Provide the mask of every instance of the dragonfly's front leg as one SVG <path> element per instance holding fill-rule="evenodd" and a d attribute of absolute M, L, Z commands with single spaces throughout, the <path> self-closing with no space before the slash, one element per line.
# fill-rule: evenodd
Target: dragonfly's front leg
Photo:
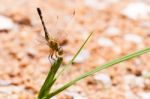
<path fill-rule="evenodd" d="M 54 54 L 54 52 L 51 56 L 51 58 L 54 62 L 55 61 Z"/>
<path fill-rule="evenodd" d="M 55 51 L 50 51 L 50 53 L 48 57 L 49 62 L 50 60 L 51 65 L 54 60 L 55 62 L 54 56 L 53 58 L 54 52 Z"/>

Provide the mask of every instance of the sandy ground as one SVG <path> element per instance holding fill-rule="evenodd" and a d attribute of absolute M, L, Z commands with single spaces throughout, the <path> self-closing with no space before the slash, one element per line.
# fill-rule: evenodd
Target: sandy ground
<path fill-rule="evenodd" d="M 39 19 L 36 9 L 39 6 L 42 10 L 44 19 L 50 35 L 54 36 L 61 43 L 65 53 L 64 56 L 64 63 L 67 63 L 79 48 L 91 31 L 95 32 L 79 56 L 77 57 L 76 61 L 57 81 L 54 89 L 60 87 L 65 83 L 85 72 L 94 69 L 96 66 L 100 66 L 108 61 L 122 56 L 137 50 L 150 46 L 150 2 L 147 0 L 38 0 L 34 1 L 28 0 L 0 0 L 0 99 L 35 99 L 50 67 L 50 64 L 48 60 L 49 50 L 45 43 L 42 40 L 42 36 L 44 32 Z M 148 53 L 139 57 L 119 64 L 97 73 L 79 82 L 53 98 L 54 99 L 150 99 L 150 53 Z M 75 16 L 72 15 L 75 10 Z"/>

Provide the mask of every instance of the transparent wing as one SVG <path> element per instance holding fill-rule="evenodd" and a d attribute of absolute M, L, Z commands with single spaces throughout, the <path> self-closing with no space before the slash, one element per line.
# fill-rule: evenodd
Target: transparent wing
<path fill-rule="evenodd" d="M 37 36 L 35 40 L 35 44 L 40 47 L 43 46 L 48 46 L 47 43 L 47 41 L 46 41 L 44 36 L 41 34 L 37 34 Z"/>
<path fill-rule="evenodd" d="M 56 33 L 52 35 L 54 35 L 54 39 L 55 38 L 61 43 L 63 43 L 66 38 L 69 37 L 69 31 L 71 27 L 72 29 L 72 25 L 74 21 L 75 17 L 75 12 L 75 11 L 71 13 L 73 14 L 66 16 L 68 15 L 57 16 L 56 26 L 55 24 L 54 27 L 55 25 L 54 32 L 52 33 Z"/>

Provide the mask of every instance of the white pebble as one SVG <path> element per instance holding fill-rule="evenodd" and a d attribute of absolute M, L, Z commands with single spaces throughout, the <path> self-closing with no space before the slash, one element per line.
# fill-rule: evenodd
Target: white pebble
<path fill-rule="evenodd" d="M 121 54 L 122 52 L 121 48 L 117 46 L 115 46 L 114 45 L 113 50 L 116 54 Z"/>
<path fill-rule="evenodd" d="M 72 56 L 68 56 L 64 57 L 64 60 L 62 60 L 66 63 L 67 63 L 74 57 Z"/>
<path fill-rule="evenodd" d="M 111 47 L 115 44 L 109 39 L 104 37 L 100 37 L 98 40 L 98 44 L 101 46 L 106 47 Z"/>
<path fill-rule="evenodd" d="M 90 54 L 88 50 L 82 50 L 77 57 L 76 56 L 75 62 L 80 63 L 84 62 L 84 61 L 90 57 Z"/>
<path fill-rule="evenodd" d="M 26 47 L 26 52 L 34 56 L 37 55 L 38 52 L 34 49 L 29 47 L 27 49 Z"/>
<path fill-rule="evenodd" d="M 145 21 L 141 22 L 140 26 L 145 28 L 149 28 L 150 26 L 150 22 L 148 21 Z"/>
<path fill-rule="evenodd" d="M 66 95 L 70 96 L 74 99 L 88 99 L 84 94 L 84 93 L 80 91 L 83 90 L 78 87 L 72 87 L 72 88 L 67 90 L 65 93 Z"/>
<path fill-rule="evenodd" d="M 132 42 L 137 44 L 142 43 L 142 38 L 138 35 L 134 34 L 130 33 L 132 34 L 126 34 L 124 37 L 125 40 L 129 42 Z"/>
<path fill-rule="evenodd" d="M 11 84 L 11 82 L 9 81 L 7 81 L 0 79 L 0 86 L 7 86 Z"/>
<path fill-rule="evenodd" d="M 24 88 L 23 86 L 17 86 L 12 85 L 8 86 L 0 87 L 0 93 L 11 94 L 14 92 L 21 92 L 25 89 Z"/>
<path fill-rule="evenodd" d="M 145 19 L 149 18 L 150 8 L 148 5 L 142 2 L 134 2 L 129 4 L 123 9 L 122 14 L 128 17 L 129 18 L 136 20 L 137 19 Z"/>
<path fill-rule="evenodd" d="M 5 16 L 0 15 L 0 30 L 9 30 L 13 28 L 14 26 L 14 25 L 13 21 L 9 18 Z"/>
<path fill-rule="evenodd" d="M 124 78 L 124 83 L 127 85 L 132 86 L 139 87 L 143 88 L 144 86 L 144 79 L 141 77 L 137 77 L 134 75 L 126 75 Z"/>
<path fill-rule="evenodd" d="M 105 8 L 109 6 L 114 3 L 116 3 L 120 0 L 84 0 L 85 4 L 90 7 L 96 9 L 100 10 Z"/>
<path fill-rule="evenodd" d="M 140 99 L 150 99 L 150 92 L 138 92 L 138 96 L 140 96 Z"/>
<path fill-rule="evenodd" d="M 94 77 L 95 80 L 100 81 L 105 85 L 108 86 L 110 86 L 112 83 L 110 76 L 108 74 L 104 74 L 100 73 L 101 74 L 96 74 Z"/>
<path fill-rule="evenodd" d="M 128 85 L 123 86 L 125 87 L 125 95 L 126 99 L 136 99 L 139 98 L 135 95 L 137 94 L 134 94 L 131 90 Z"/>
<path fill-rule="evenodd" d="M 145 77 L 150 78 L 150 71 L 142 71 L 142 76 Z"/>
<path fill-rule="evenodd" d="M 102 9 L 106 7 L 107 6 L 101 3 L 99 2 L 101 1 L 95 0 L 84 0 L 86 5 L 92 8 L 97 9 Z"/>
<path fill-rule="evenodd" d="M 87 98 L 79 93 L 75 92 L 66 92 L 65 94 L 72 97 L 74 99 L 87 99 Z"/>
<path fill-rule="evenodd" d="M 119 34 L 120 32 L 120 30 L 116 27 L 110 26 L 112 27 L 108 27 L 105 32 L 107 33 L 105 34 L 108 34 L 110 36 L 115 36 Z"/>

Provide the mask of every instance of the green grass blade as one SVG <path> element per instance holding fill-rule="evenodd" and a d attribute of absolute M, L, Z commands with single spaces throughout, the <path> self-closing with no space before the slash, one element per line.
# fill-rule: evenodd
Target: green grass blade
<path fill-rule="evenodd" d="M 141 55 L 145 53 L 146 53 L 150 52 L 150 47 L 149 47 L 147 48 L 146 48 L 142 50 L 129 54 L 117 59 L 110 61 L 105 64 L 101 66 L 99 66 L 96 68 L 90 71 L 85 73 L 73 80 L 65 84 L 65 85 L 58 89 L 53 92 L 52 92 L 46 96 L 46 99 L 48 99 L 63 91 L 64 90 L 74 84 L 78 81 L 85 78 L 86 77 L 92 75 L 97 72 L 106 68 L 110 67 L 111 66 L 119 63 L 133 58 Z"/>
<path fill-rule="evenodd" d="M 83 48 L 92 35 L 93 33 L 92 31 L 90 34 L 84 42 L 77 52 L 69 63 L 70 64 L 72 64 L 76 58 Z"/>
<path fill-rule="evenodd" d="M 92 31 L 90 34 L 84 42 L 77 52 L 74 56 L 68 63 L 68 65 L 67 63 L 64 67 L 60 72 L 61 73 L 58 73 L 57 77 L 56 75 L 56 80 L 68 67 L 68 66 L 72 64 L 76 58 L 83 48 L 92 35 L 93 33 Z"/>
<path fill-rule="evenodd" d="M 38 99 L 41 99 L 46 96 L 49 92 L 52 86 L 56 80 L 57 79 L 54 79 L 55 76 L 62 62 L 62 58 L 58 58 L 53 64 L 47 76 L 45 81 L 40 90 L 38 97 Z"/>

